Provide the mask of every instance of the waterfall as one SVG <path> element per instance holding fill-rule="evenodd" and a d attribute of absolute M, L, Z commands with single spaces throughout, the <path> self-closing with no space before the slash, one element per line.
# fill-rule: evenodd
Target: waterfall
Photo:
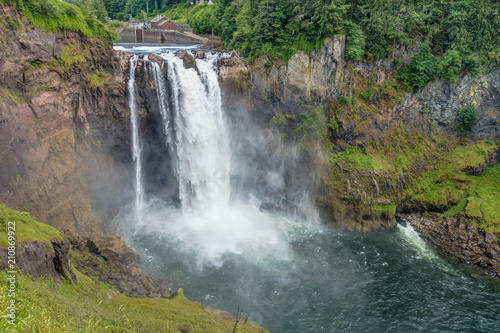
<path fill-rule="evenodd" d="M 142 165 L 141 156 L 141 148 L 139 135 L 138 116 L 136 101 L 135 99 L 136 91 L 135 75 L 138 58 L 139 56 L 135 55 L 130 58 L 130 77 L 128 82 L 129 100 L 131 114 L 132 140 L 132 157 L 135 164 L 135 211 L 138 221 L 142 221 L 142 211 L 144 191 L 143 188 L 141 172 Z"/>
<path fill-rule="evenodd" d="M 167 137 L 167 141 L 175 159 L 174 170 L 179 183 L 179 194 L 183 210 L 187 213 L 193 213 L 210 207 L 214 208 L 223 206 L 228 204 L 230 192 L 229 179 L 230 157 L 228 140 L 222 112 L 220 91 L 217 74 L 213 68 L 214 64 L 205 60 L 197 60 L 199 73 L 193 69 L 186 69 L 181 59 L 175 57 L 166 59 L 168 67 L 168 76 L 173 97 L 172 114 L 174 119 L 170 120 L 167 112 L 162 112 Z M 165 84 L 162 79 L 157 80 L 159 97 L 165 89 L 161 87 Z M 158 73 L 158 65 L 154 65 L 154 72 Z M 171 122 L 176 125 L 171 128 Z"/>
<path fill-rule="evenodd" d="M 286 244 L 281 243 L 282 235 L 275 217 L 262 213 L 255 201 L 248 202 L 232 199 L 230 182 L 231 162 L 230 141 L 225 117 L 223 113 L 221 92 L 216 67 L 217 55 L 209 55 L 204 59 L 196 59 L 197 71 L 193 68 L 186 69 L 182 60 L 171 53 L 162 53 L 163 64 L 149 60 L 147 64 L 147 72 L 153 83 L 153 94 L 158 100 L 157 105 L 165 138 L 162 143 L 168 147 L 173 174 L 177 181 L 178 205 L 153 199 L 144 204 L 142 223 L 135 223 L 136 228 L 143 228 L 165 236 L 182 254 L 187 256 L 185 261 L 194 268 L 200 269 L 205 266 L 219 266 L 223 264 L 225 254 L 240 253 L 246 249 L 258 256 L 286 256 Z M 146 171 L 149 165 L 143 165 Z M 129 82 L 129 88 L 134 84 Z"/>

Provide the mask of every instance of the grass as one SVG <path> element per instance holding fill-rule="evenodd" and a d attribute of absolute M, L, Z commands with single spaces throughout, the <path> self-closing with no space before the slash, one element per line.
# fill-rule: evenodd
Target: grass
<path fill-rule="evenodd" d="M 151 332 L 232 332 L 235 324 L 234 320 L 225 320 L 208 313 L 201 304 L 189 301 L 180 289 L 172 299 L 130 298 L 122 294 L 117 294 L 108 288 L 106 284 L 100 284 L 81 272 L 75 270 L 79 282 L 71 284 L 62 277 L 63 282 L 56 286 L 51 278 L 41 278 L 34 280 L 29 276 L 21 273 L 16 275 L 16 319 L 14 325 L 8 324 L 7 307 L 11 299 L 7 283 L 0 284 L 0 331 L 20 332 Z M 17 244 L 22 244 L 33 241 L 45 241 L 62 237 L 56 229 L 33 220 L 28 213 L 21 213 L 0 205 L 1 248 L 6 246 L 7 222 L 15 220 Z M 239 322 L 237 332 L 266 332 L 253 324 Z M 10 275 L 5 270 L 0 272 L 0 280 L 5 282 Z M 111 271 L 105 262 L 101 259 L 100 268 L 104 271 Z"/>
<path fill-rule="evenodd" d="M 11 327 L 6 318 L 2 318 L 0 329 L 8 328 L 10 332 L 180 332 L 231 332 L 235 321 L 224 320 L 214 316 L 205 311 L 201 304 L 189 301 L 181 292 L 176 296 L 170 299 L 164 299 L 130 298 L 120 294 L 115 295 L 112 291 L 95 283 L 85 275 L 77 272 L 79 282 L 72 284 L 64 282 L 57 286 L 49 279 L 42 279 L 33 280 L 28 276 L 22 274 L 17 275 L 16 286 L 16 294 L 17 316 L 15 325 Z M 7 286 L 3 285 L 0 288 L 0 305 L 3 313 L 9 300 Z M 249 323 L 244 324 L 240 323 L 237 332 L 262 332 L 260 328 Z M 5 281 L 8 276 L 6 271 L 0 271 L 0 280 Z"/>
<path fill-rule="evenodd" d="M 6 248 L 8 245 L 8 240 L 6 235 L 8 234 L 10 224 L 7 222 L 15 222 L 15 228 L 16 244 L 19 245 L 35 241 L 43 242 L 62 237 L 58 231 L 52 227 L 38 222 L 31 217 L 29 213 L 16 211 L 2 205 L 0 205 L 0 228 L 2 236 L 0 239 L 0 248 Z"/>
<path fill-rule="evenodd" d="M 66 2 L 55 0 L 0 0 L 5 4 L 15 4 L 20 8 L 28 20 L 35 26 L 48 32 L 69 31 L 73 31 L 78 32 L 88 37 L 99 38 L 103 38 L 111 42 L 116 36 L 107 29 L 103 24 L 93 17 L 84 15 L 80 9 L 76 6 Z"/>

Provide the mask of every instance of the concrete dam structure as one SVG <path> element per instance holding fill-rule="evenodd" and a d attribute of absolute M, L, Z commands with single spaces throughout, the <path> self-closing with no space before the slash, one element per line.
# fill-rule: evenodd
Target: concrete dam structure
<path fill-rule="evenodd" d="M 150 30 L 136 29 L 124 29 L 120 34 L 120 43 L 164 43 L 187 44 L 200 44 L 205 42 L 205 38 L 199 37 L 193 34 L 188 34 L 175 31 Z"/>

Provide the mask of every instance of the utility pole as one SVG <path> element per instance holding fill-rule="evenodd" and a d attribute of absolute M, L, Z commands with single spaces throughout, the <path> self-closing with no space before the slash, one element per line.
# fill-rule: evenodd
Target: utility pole
<path fill-rule="evenodd" d="M 187 0 L 186 4 L 187 2 L 187 24 L 189 24 L 189 11 L 188 13 L 189 0 Z"/>

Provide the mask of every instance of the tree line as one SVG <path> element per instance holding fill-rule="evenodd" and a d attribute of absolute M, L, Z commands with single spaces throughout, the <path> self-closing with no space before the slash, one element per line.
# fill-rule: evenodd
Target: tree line
<path fill-rule="evenodd" d="M 216 33 L 222 37 L 228 49 L 236 49 L 252 60 L 263 54 L 287 61 L 298 49 L 309 53 L 321 46 L 326 38 L 336 34 L 346 35 L 345 59 L 350 60 L 367 60 L 394 59 L 394 66 L 399 69 L 399 77 L 407 86 L 418 90 L 430 80 L 438 76 L 453 82 L 457 81 L 459 73 L 465 70 L 476 74 L 482 65 L 497 66 L 500 61 L 500 2 L 495 0 L 263 0 L 217 0 L 214 6 L 198 5 L 190 15 L 190 22 L 196 33 Z M 148 4 L 150 16 L 165 12 L 173 7 L 186 7 L 185 0 L 81 0 L 80 3 L 89 2 L 102 9 L 101 2 L 109 16 L 120 19 L 127 19 L 129 14 L 139 17 Z"/>
<path fill-rule="evenodd" d="M 196 14 L 204 19 L 194 32 L 207 33 L 213 30 L 223 38 L 228 49 L 237 49 L 252 60 L 263 54 L 286 60 L 299 50 L 309 52 L 320 47 L 326 38 L 335 34 L 346 34 L 346 45 L 345 56 L 347 60 L 366 60 L 394 59 L 396 68 L 400 67 L 399 78 L 410 87 L 420 89 L 430 80 L 438 76 L 455 83 L 461 70 L 477 73 L 482 65 L 497 66 L 500 62 L 500 3 L 495 0 L 289 0 L 218 0 L 214 6 L 207 6 Z M 409 64 L 408 57 L 414 56 Z"/>

